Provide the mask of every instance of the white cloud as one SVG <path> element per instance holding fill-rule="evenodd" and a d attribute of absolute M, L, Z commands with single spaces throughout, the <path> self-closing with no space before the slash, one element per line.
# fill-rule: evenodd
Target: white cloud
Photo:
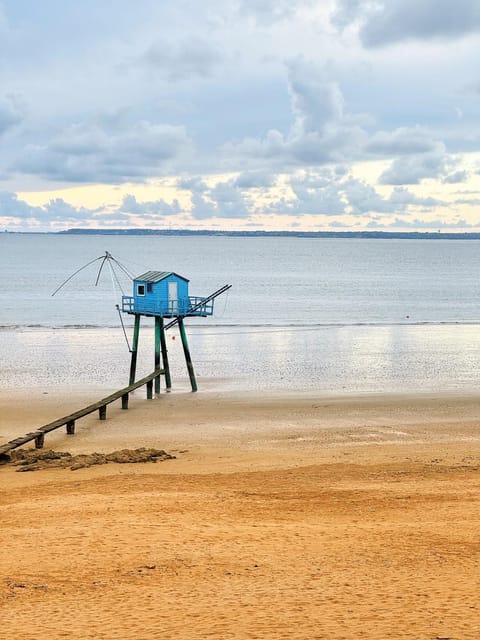
<path fill-rule="evenodd" d="M 443 184 L 454 184 L 466 182 L 469 176 L 468 172 L 465 170 L 458 170 L 446 175 L 443 179 Z"/>
<path fill-rule="evenodd" d="M 0 96 L 0 136 L 13 127 L 21 122 L 23 118 L 18 102 L 13 96 L 4 96 L 2 99 Z"/>
<path fill-rule="evenodd" d="M 380 182 L 393 186 L 420 185 L 411 191 L 426 201 L 435 192 L 453 204 L 456 182 L 475 189 L 478 177 L 466 154 L 480 151 L 480 126 L 478 122 L 478 93 L 464 88 L 478 87 L 478 37 L 470 37 L 479 30 L 479 2 L 461 0 L 454 4 L 429 0 L 219 0 L 197 1 L 116 0 L 115 5 L 89 0 L 79 3 L 39 3 L 35 0 L 0 0 L 0 177 L 4 191 L 28 193 L 48 191 L 62 197 L 62 188 L 90 189 L 88 185 L 142 183 L 142 189 L 129 185 L 120 191 L 131 195 L 121 206 L 131 211 L 110 210 L 104 213 L 85 210 L 99 224 L 111 224 L 114 219 L 141 225 L 168 215 L 168 223 L 188 221 L 189 209 L 182 211 L 185 193 L 178 195 L 178 202 L 158 200 L 158 191 L 146 192 L 147 185 L 164 176 L 192 194 L 191 222 L 216 217 L 220 229 L 270 210 L 300 216 L 323 211 L 339 216 L 386 214 L 403 205 L 410 216 L 425 204 L 397 202 L 405 192 L 378 186 L 375 178 L 383 171 Z M 383 161 L 373 170 L 362 174 L 364 162 Z M 356 183 L 352 175 L 370 176 Z M 66 218 L 76 213 L 63 208 Z"/>
<path fill-rule="evenodd" d="M 123 128 L 119 130 L 102 127 L 99 123 L 72 125 L 61 132 L 44 145 L 28 145 L 14 168 L 25 173 L 36 174 L 50 180 L 70 182 L 93 182 L 120 183 L 126 181 L 141 182 L 152 176 L 157 176 L 171 169 L 175 160 L 190 150 L 190 141 L 184 127 L 140 121 L 136 123 L 130 128 Z"/>
<path fill-rule="evenodd" d="M 218 182 L 214 187 L 205 190 L 201 184 L 200 188 L 192 191 L 191 201 L 192 203 L 191 214 L 194 219 L 205 219 L 217 217 L 224 218 L 245 218 L 249 216 L 252 211 L 252 203 L 235 184 L 234 181 Z"/>
<path fill-rule="evenodd" d="M 16 194 L 5 191 L 0 191 L 0 218 L 24 220 L 33 220 L 36 222 L 45 222 L 48 224 L 58 220 L 63 222 L 89 219 L 94 212 L 82 207 L 78 208 L 74 207 L 62 199 L 58 198 L 51 200 L 44 206 L 31 206 L 27 202 L 20 200 Z"/>
<path fill-rule="evenodd" d="M 354 116 L 346 111 L 343 95 L 337 83 L 331 80 L 323 67 L 300 58 L 287 63 L 289 87 L 294 121 L 288 133 L 284 134 L 277 130 L 270 130 L 263 139 L 248 138 L 236 145 L 226 145 L 226 154 L 235 153 L 254 159 L 269 160 L 275 165 L 283 166 L 300 165 L 320 165 L 332 162 L 350 161 L 356 158 L 367 137 L 366 133 L 361 125 L 365 116 Z"/>
<path fill-rule="evenodd" d="M 237 176 L 234 182 L 234 185 L 242 189 L 250 189 L 271 187 L 275 182 L 275 175 L 268 171 L 256 170 L 258 171 L 246 171 Z"/>
<path fill-rule="evenodd" d="M 162 199 L 154 201 L 147 201 L 139 202 L 134 195 L 128 194 L 123 198 L 121 206 L 118 209 L 119 212 L 124 212 L 132 214 L 153 214 L 159 216 L 165 216 L 174 215 L 180 213 L 182 210 L 177 199 L 175 199 L 170 203 L 169 203 Z"/>
<path fill-rule="evenodd" d="M 240 0 L 239 5 L 240 13 L 252 16 L 261 24 L 268 24 L 289 18 L 302 8 L 312 6 L 316 0 Z"/>
<path fill-rule="evenodd" d="M 395 159 L 387 170 L 382 173 L 379 180 L 381 184 L 399 185 L 408 184 L 418 184 L 425 179 L 433 179 L 446 176 L 456 161 L 446 153 L 445 147 L 442 143 L 438 143 L 433 151 L 425 153 L 400 156 Z"/>
<path fill-rule="evenodd" d="M 215 69 L 221 62 L 224 55 L 219 47 L 204 39 L 195 35 L 178 42 L 174 42 L 163 39 L 151 45 L 138 61 L 142 64 L 146 64 L 149 69 L 162 75 L 172 81 L 185 80 L 196 76 L 206 78 L 212 75 Z"/>
<path fill-rule="evenodd" d="M 311 214 L 315 215 L 338 216 L 346 215 L 363 216 L 374 213 L 389 214 L 404 212 L 411 207 L 420 207 L 433 208 L 443 203 L 434 198 L 417 196 L 404 187 L 395 187 L 388 197 L 384 197 L 371 185 L 350 175 L 346 175 L 330 170 L 323 171 L 292 178 L 289 183 L 295 198 L 282 198 L 270 205 L 267 211 L 281 214 L 298 215 Z"/>
<path fill-rule="evenodd" d="M 439 143 L 433 137 L 431 133 L 424 128 L 419 126 L 413 127 L 403 127 L 390 131 L 378 131 L 373 134 L 366 145 L 366 151 L 376 155 L 392 156 L 397 155 L 428 153 L 435 151 Z"/>

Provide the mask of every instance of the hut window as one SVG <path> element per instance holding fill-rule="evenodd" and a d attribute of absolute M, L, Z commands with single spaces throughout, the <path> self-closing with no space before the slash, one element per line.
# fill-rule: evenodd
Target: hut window
<path fill-rule="evenodd" d="M 145 296 L 145 285 L 141 284 L 138 284 L 137 287 L 137 292 L 138 296 Z"/>
<path fill-rule="evenodd" d="M 153 291 L 153 284 L 151 283 L 147 283 L 147 293 L 152 293 Z"/>

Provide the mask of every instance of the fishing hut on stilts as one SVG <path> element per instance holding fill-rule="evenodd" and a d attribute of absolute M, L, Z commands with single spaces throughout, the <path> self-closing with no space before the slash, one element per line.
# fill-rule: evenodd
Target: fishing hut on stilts
<path fill-rule="evenodd" d="M 126 267 L 106 250 L 105 254 L 92 260 L 71 275 L 53 292 L 52 297 L 79 273 L 99 260 L 100 264 L 95 283 L 97 287 L 104 266 L 108 265 L 115 290 L 115 282 L 123 293 L 121 283 L 115 268 L 119 268 L 133 283 L 133 296 L 122 295 L 121 309 L 116 305 L 127 344 L 131 354 L 129 382 L 127 386 L 88 406 L 40 427 L 33 431 L 12 440 L 0 446 L 0 463 L 7 461 L 11 451 L 32 441 L 38 449 L 43 448 L 45 435 L 65 426 L 67 435 L 75 435 L 75 424 L 77 420 L 98 410 L 100 420 L 106 420 L 107 405 L 121 399 L 123 409 L 128 409 L 129 393 L 145 385 L 147 390 L 147 399 L 152 399 L 154 386 L 155 393 L 159 393 L 161 375 L 165 376 L 166 389 L 170 391 L 172 383 L 166 339 L 166 331 L 178 324 L 192 391 L 197 391 L 197 384 L 183 319 L 190 317 L 207 317 L 213 314 L 215 298 L 231 289 L 231 285 L 225 285 L 207 297 L 189 296 L 189 279 L 174 272 L 160 271 L 148 271 L 135 278 Z M 141 316 L 153 317 L 155 322 L 154 371 L 140 380 L 135 380 L 136 374 Z M 134 315 L 133 345 L 131 349 L 121 313 Z"/>
<path fill-rule="evenodd" d="M 94 286 L 98 285 L 102 271 L 107 264 L 110 270 L 114 289 L 116 284 L 122 292 L 122 306 L 116 305 L 122 327 L 131 356 L 129 382 L 129 386 L 135 385 L 141 316 L 153 317 L 155 322 L 154 373 L 156 373 L 154 380 L 155 393 L 160 393 L 160 376 L 165 375 L 166 390 L 170 390 L 172 385 L 165 331 L 178 325 L 192 391 L 197 391 L 197 384 L 183 319 L 190 317 L 205 317 L 213 315 L 215 299 L 230 289 L 231 285 L 225 285 L 206 297 L 189 296 L 189 280 L 183 276 L 171 271 L 148 271 L 135 278 L 127 267 L 114 257 L 110 252 L 106 251 L 105 254 L 90 261 L 72 274 L 53 292 L 52 296 L 56 295 L 72 278 L 95 262 L 101 261 Z M 121 312 L 134 316 L 133 343 L 130 347 Z M 116 269 L 120 269 L 133 283 L 132 296 L 124 294 Z M 128 408 L 128 393 L 122 400 L 122 408 Z M 147 396 L 151 398 L 151 382 L 147 386 Z M 171 320 L 165 325 L 165 319 Z"/>
<path fill-rule="evenodd" d="M 186 333 L 184 319 L 188 317 L 206 317 L 213 314 L 215 298 L 230 289 L 232 285 L 225 285 L 207 297 L 189 296 L 189 279 L 174 272 L 160 271 L 148 271 L 133 279 L 133 296 L 122 296 L 122 312 L 134 316 L 134 327 L 130 369 L 129 384 L 133 385 L 135 381 L 141 317 L 154 317 L 155 329 L 154 363 L 155 371 L 159 372 L 154 381 L 155 393 L 160 393 L 160 376 L 164 374 L 166 389 L 170 390 L 172 385 L 165 331 L 178 325 L 192 391 L 197 391 L 197 384 Z M 171 320 L 165 325 L 165 319 Z"/>

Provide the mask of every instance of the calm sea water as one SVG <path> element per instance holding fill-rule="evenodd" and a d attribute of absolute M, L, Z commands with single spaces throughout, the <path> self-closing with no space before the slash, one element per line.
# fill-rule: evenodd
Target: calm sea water
<path fill-rule="evenodd" d="M 118 284 L 105 267 L 98 286 L 94 286 L 100 261 L 79 273 L 53 298 L 51 293 L 78 268 L 108 250 L 136 275 L 148 269 L 173 270 L 189 278 L 191 295 L 206 295 L 226 283 L 234 285 L 230 292 L 217 300 L 215 317 L 189 321 L 191 347 L 197 372 L 208 388 L 281 389 L 314 389 L 322 393 L 410 391 L 474 390 L 479 386 L 480 336 L 480 241 L 381 240 L 280 238 L 69 236 L 0 234 L 0 387 L 44 386 L 63 383 L 115 387 L 126 382 L 129 356 L 115 305 L 122 295 Z M 152 370 L 152 322 L 147 320 L 141 338 L 140 373 Z M 179 387 L 185 386 L 185 371 L 179 340 L 169 336 L 169 350 Z M 121 271 L 116 273 L 126 294 L 131 293 L 131 283 Z"/>

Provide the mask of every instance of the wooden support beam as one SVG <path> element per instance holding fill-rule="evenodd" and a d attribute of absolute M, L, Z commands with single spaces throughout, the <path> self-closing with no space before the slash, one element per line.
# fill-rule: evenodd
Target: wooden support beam
<path fill-rule="evenodd" d="M 66 433 L 69 435 L 74 435 L 75 433 L 75 421 L 73 420 L 71 420 L 66 423 Z"/>
<path fill-rule="evenodd" d="M 129 395 L 127 392 L 126 394 L 122 395 L 122 410 L 126 410 L 128 409 Z"/>
<path fill-rule="evenodd" d="M 163 317 L 159 317 L 160 325 L 160 337 L 162 357 L 163 367 L 165 373 L 165 377 L 166 389 L 170 390 L 172 385 L 171 381 L 171 377 L 168 356 L 168 352 L 165 332 L 164 321 Z"/>
<path fill-rule="evenodd" d="M 147 383 L 147 400 L 152 400 L 153 398 L 153 381 L 151 380 L 150 379 Z"/>
<path fill-rule="evenodd" d="M 192 392 L 196 392 L 198 387 L 197 386 L 193 364 L 191 358 L 185 329 L 183 319 L 183 317 L 179 317 L 178 322 L 182 343 L 185 357 L 192 390 Z"/>
<path fill-rule="evenodd" d="M 160 322 L 161 318 L 156 316 L 155 319 L 155 342 L 154 365 L 154 369 L 156 370 L 160 368 L 160 354 L 161 332 L 161 326 Z M 160 374 L 155 379 L 155 392 L 156 394 L 160 393 Z"/>
<path fill-rule="evenodd" d="M 106 420 L 106 416 L 107 406 L 105 405 L 103 405 L 99 407 L 99 419 L 102 420 Z"/>
<path fill-rule="evenodd" d="M 134 332 L 132 345 L 131 356 L 131 361 L 129 381 L 129 385 L 134 384 L 135 380 L 137 359 L 140 324 L 140 314 L 135 314 L 134 328 Z"/>

